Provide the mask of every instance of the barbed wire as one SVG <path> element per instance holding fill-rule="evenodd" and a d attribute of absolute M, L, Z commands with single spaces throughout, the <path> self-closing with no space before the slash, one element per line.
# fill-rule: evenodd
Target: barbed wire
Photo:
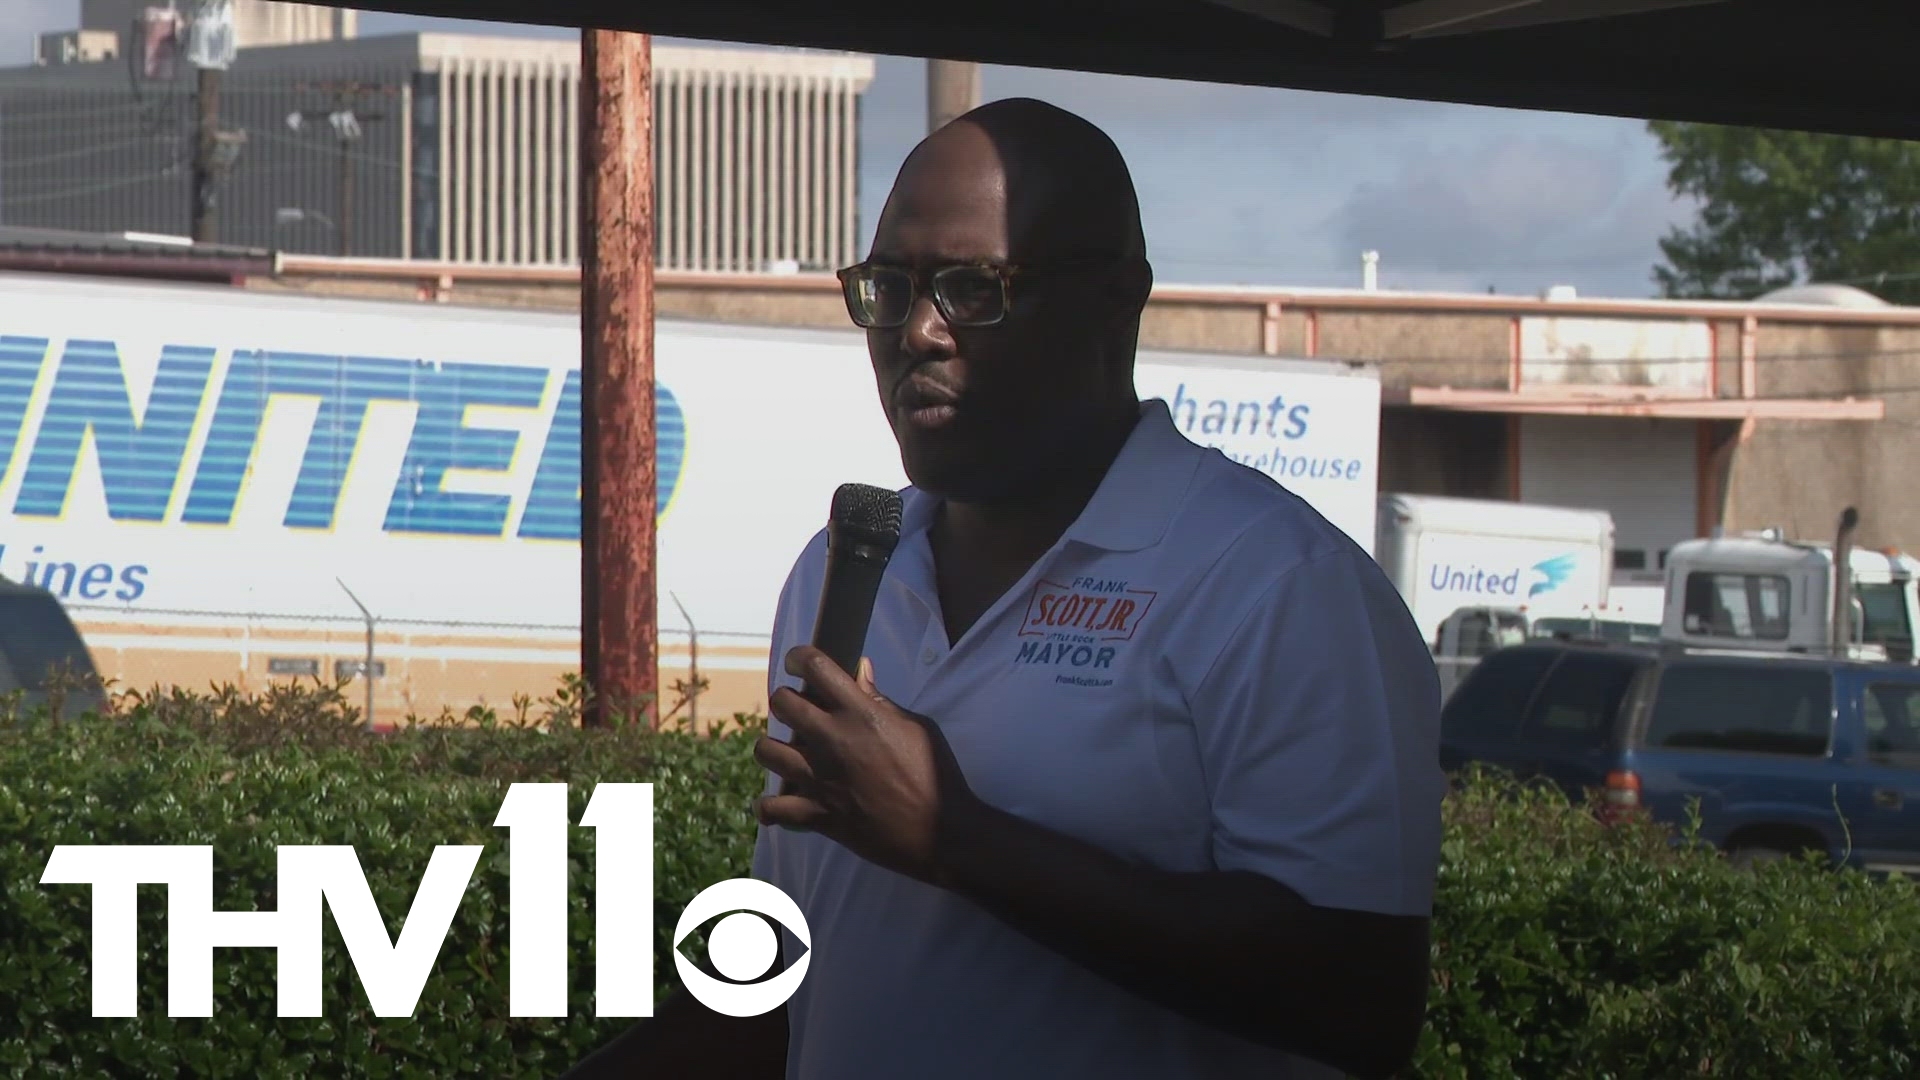
<path fill-rule="evenodd" d="M 140 135 L 135 137 L 32 157 L 16 157 L 0 158 L 0 172 L 15 171 L 105 154 L 132 148 L 159 149 L 162 145 L 152 136 Z M 16 184 L 23 182 L 15 179 Z"/>
<path fill-rule="evenodd" d="M 141 184 L 153 183 L 166 179 L 180 170 L 184 163 L 177 162 L 137 175 L 130 175 L 90 185 L 63 188 L 55 191 L 29 195 L 16 195 L 0 197 L 0 206 L 13 207 L 28 205 L 41 205 L 100 194 Z"/>
<path fill-rule="evenodd" d="M 221 609 L 166 608 L 135 605 L 109 605 L 62 601 L 69 611 L 103 613 L 141 617 L 157 616 L 178 618 L 241 619 L 260 621 L 295 621 L 335 623 L 363 628 L 366 620 L 358 615 L 338 615 L 307 611 L 298 613 Z M 375 615 L 376 626 L 410 627 L 469 630 L 527 630 L 569 634 L 579 634 L 579 623 L 541 623 L 393 617 Z M 699 638 L 762 639 L 764 634 L 747 631 L 710 630 L 702 629 L 698 633 Z M 659 628 L 661 634 L 686 635 L 688 630 L 663 623 Z"/>

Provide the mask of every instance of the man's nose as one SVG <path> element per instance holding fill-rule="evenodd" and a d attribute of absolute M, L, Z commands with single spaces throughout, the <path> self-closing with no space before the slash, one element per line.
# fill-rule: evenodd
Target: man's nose
<path fill-rule="evenodd" d="M 913 300 L 903 329 L 904 345 L 909 355 L 952 354 L 955 348 L 950 327 L 929 292 L 920 292 Z"/>

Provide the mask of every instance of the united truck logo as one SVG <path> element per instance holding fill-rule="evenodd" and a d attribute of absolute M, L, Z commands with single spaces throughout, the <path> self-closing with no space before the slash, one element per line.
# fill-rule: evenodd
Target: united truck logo
<path fill-rule="evenodd" d="M 1521 597 L 1522 577 L 1527 577 L 1525 597 L 1530 599 L 1557 589 L 1568 581 L 1579 567 L 1579 557 L 1574 554 L 1565 554 L 1539 562 L 1525 569 L 1498 569 L 1442 563 L 1433 565 L 1430 577 L 1431 587 L 1437 591 L 1513 597 Z"/>
<path fill-rule="evenodd" d="M 1568 554 L 1540 562 L 1532 568 L 1535 573 L 1541 575 L 1541 579 L 1532 584 L 1528 593 L 1529 598 L 1554 590 L 1567 581 L 1577 567 L 1577 556 Z"/>

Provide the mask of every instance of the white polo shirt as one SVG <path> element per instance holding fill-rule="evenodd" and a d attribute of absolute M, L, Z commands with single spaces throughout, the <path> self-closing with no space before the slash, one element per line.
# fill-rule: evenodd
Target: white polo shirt
<path fill-rule="evenodd" d="M 926 532 L 938 498 L 907 488 L 902 536 L 877 601 L 866 648 L 881 692 L 941 726 L 971 787 L 989 804 L 1123 856 L 1172 871 L 1243 870 L 1268 874 L 1315 904 L 1401 915 L 1429 915 L 1440 846 L 1439 686 L 1432 659 L 1402 598 L 1364 549 L 1270 477 L 1188 441 L 1154 399 L 1092 500 L 1061 540 L 952 648 L 945 637 Z M 961 1080 L 1078 1077 L 1151 1077 L 1163 1080 L 1337 1080 L 1339 1073 L 1204 1027 L 1114 986 L 1003 924 L 963 898 L 874 866 L 820 835 L 762 829 L 753 874 L 785 890 L 805 913 L 813 940 L 808 974 L 790 1003 L 789 1080 Z M 797 561 L 778 605 L 769 688 L 799 683 L 782 671 L 785 652 L 809 641 L 824 571 L 824 531 Z M 783 969 L 800 956 L 797 940 L 783 932 Z"/>

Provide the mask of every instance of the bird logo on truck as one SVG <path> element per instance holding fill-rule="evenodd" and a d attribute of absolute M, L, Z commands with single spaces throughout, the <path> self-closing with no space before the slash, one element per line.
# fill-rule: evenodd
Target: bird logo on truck
<path fill-rule="evenodd" d="M 1532 567 L 1533 571 L 1541 575 L 1542 579 L 1532 584 L 1528 593 L 1529 598 L 1554 590 L 1567 581 L 1578 567 L 1578 557 L 1572 554 L 1567 554 L 1540 562 Z"/>

